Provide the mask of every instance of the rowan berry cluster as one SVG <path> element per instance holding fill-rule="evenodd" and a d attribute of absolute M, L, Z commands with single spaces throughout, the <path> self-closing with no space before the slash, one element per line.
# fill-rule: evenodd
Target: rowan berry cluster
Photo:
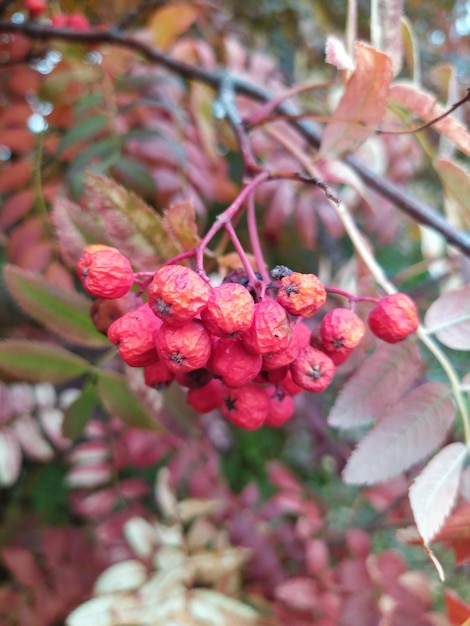
<path fill-rule="evenodd" d="M 120 356 L 128 366 L 143 368 L 145 381 L 148 386 L 160 389 L 175 381 L 187 389 L 187 402 L 202 414 L 219 408 L 227 420 L 245 429 L 256 429 L 263 425 L 278 427 L 291 418 L 294 410 L 293 396 L 303 391 L 322 392 L 331 384 L 337 366 L 344 362 L 361 341 L 365 333 L 365 324 L 351 308 L 336 308 L 329 310 L 314 333 L 304 320 L 318 313 L 327 301 L 327 290 L 316 275 L 294 272 L 283 266 L 275 267 L 261 300 L 247 284 L 243 273 L 234 272 L 221 284 L 213 286 L 206 277 L 184 265 L 168 264 L 159 268 L 148 281 L 147 302 L 137 300 L 129 292 L 135 280 L 131 264 L 117 249 L 101 245 L 86 247 L 78 264 L 78 274 L 86 290 L 100 299 L 93 305 L 92 314 L 95 324 L 118 348 Z M 418 317 L 415 305 L 407 295 L 399 293 L 379 299 L 369 315 L 369 327 L 378 338 L 391 343 L 402 340 L 417 329 Z"/>

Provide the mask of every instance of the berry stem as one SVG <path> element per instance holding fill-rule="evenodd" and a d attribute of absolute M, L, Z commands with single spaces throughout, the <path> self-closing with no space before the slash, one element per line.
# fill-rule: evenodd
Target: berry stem
<path fill-rule="evenodd" d="M 249 262 L 244 249 L 235 231 L 231 222 L 227 222 L 225 225 L 225 228 L 233 244 L 235 249 L 239 256 L 248 278 L 251 285 L 256 288 L 260 282 L 256 277 L 254 271 Z"/>
<path fill-rule="evenodd" d="M 380 298 L 371 297 L 367 296 L 357 296 L 340 288 L 324 285 L 325 289 L 328 294 L 337 295 L 341 296 L 347 299 L 352 303 L 363 302 L 370 302 L 376 304 L 380 301 Z"/>
<path fill-rule="evenodd" d="M 247 221 L 250 240 L 253 254 L 259 271 L 265 284 L 268 285 L 271 281 L 270 277 L 267 270 L 259 238 L 259 234 L 256 221 L 255 201 L 254 194 L 251 194 L 248 199 L 247 204 Z"/>
<path fill-rule="evenodd" d="M 219 215 L 196 248 L 195 250 L 197 271 L 204 276 L 203 258 L 205 249 L 216 234 L 230 222 L 256 187 L 270 178 L 269 172 L 261 172 L 241 190 L 239 194 L 229 207 L 225 211 Z"/>

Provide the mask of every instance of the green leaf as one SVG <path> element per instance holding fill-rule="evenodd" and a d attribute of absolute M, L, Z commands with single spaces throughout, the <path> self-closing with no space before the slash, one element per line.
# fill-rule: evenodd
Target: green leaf
<path fill-rule="evenodd" d="M 64 382 L 78 377 L 86 373 L 92 366 L 84 359 L 59 346 L 35 341 L 10 339 L 0 342 L 0 371 L 21 380 L 33 382 L 49 382 L 53 384 Z"/>
<path fill-rule="evenodd" d="M 140 194 L 146 197 L 150 197 L 155 191 L 155 183 L 147 168 L 141 164 L 125 157 L 121 157 L 113 166 L 113 174 Z"/>
<path fill-rule="evenodd" d="M 91 139 L 106 128 L 109 120 L 108 116 L 100 114 L 93 117 L 89 118 L 82 122 L 73 126 L 64 136 L 57 147 L 57 153 L 59 156 L 67 149 L 77 144 Z"/>
<path fill-rule="evenodd" d="M 109 343 L 107 338 L 96 330 L 90 318 L 90 301 L 77 293 L 60 290 L 39 275 L 15 266 L 10 265 L 5 267 L 4 276 L 6 285 L 10 293 L 22 310 L 53 333 L 70 343 L 93 348 L 106 347 Z"/>
<path fill-rule="evenodd" d="M 120 419 L 127 424 L 134 427 L 153 430 L 162 430 L 162 428 L 148 412 L 139 399 L 129 387 L 125 376 L 114 372 L 104 371 L 100 371 L 98 378 L 98 393 L 100 401 L 108 413 L 112 416 Z"/>
<path fill-rule="evenodd" d="M 88 172 L 85 179 L 85 186 L 86 192 L 84 209 L 90 214 L 100 219 L 106 232 L 106 238 L 109 243 L 117 248 L 126 256 L 132 260 L 134 267 L 141 271 L 152 271 L 163 261 L 167 260 L 180 253 L 182 249 L 178 241 L 162 218 L 140 198 L 111 179 L 99 174 Z"/>
<path fill-rule="evenodd" d="M 89 420 L 92 416 L 98 401 L 97 379 L 94 377 L 88 380 L 84 386 L 82 393 L 76 399 L 64 412 L 63 432 L 64 436 L 70 439 L 77 439 L 83 432 Z"/>

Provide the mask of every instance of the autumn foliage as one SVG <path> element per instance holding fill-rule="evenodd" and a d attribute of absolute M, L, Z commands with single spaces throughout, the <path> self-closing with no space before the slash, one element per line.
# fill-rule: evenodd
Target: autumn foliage
<path fill-rule="evenodd" d="M 290 74 L 268 42 L 231 16 L 225 2 L 52 3 L 27 0 L 0 3 L 2 109 L 0 115 L 1 340 L 0 345 L 0 622 L 15 626 L 111 626 L 189 624 L 280 626 L 460 626 L 470 624 L 470 595 L 464 581 L 470 558 L 469 386 L 470 310 L 468 211 L 470 194 L 468 96 L 456 70 L 461 49 L 449 17 L 426 15 L 430 38 L 421 42 L 412 6 L 406 18 L 400 1 L 372 2 L 369 17 L 351 0 L 347 14 L 331 17 L 330 8 L 298 10 L 299 44 Z M 301 36 L 322 23 L 321 46 L 307 46 Z M 432 46 L 441 32 L 445 65 Z"/>

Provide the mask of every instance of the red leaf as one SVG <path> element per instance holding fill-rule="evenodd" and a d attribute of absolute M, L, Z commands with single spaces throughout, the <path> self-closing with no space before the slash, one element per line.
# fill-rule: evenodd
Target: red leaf
<path fill-rule="evenodd" d="M 373 134 L 382 120 L 385 113 L 390 82 L 392 78 L 392 67 L 390 58 L 386 55 L 359 41 L 355 46 L 356 68 L 348 82 L 344 93 L 338 106 L 332 116 L 341 121 L 329 123 L 324 130 L 320 151 L 320 157 L 334 157 L 354 150 L 369 137 Z"/>
<path fill-rule="evenodd" d="M 0 227 L 6 229 L 22 218 L 32 209 L 34 202 L 34 193 L 32 189 L 26 189 L 12 195 L 5 201 L 0 216 Z"/>
<path fill-rule="evenodd" d="M 328 421 L 331 426 L 342 428 L 351 428 L 366 424 L 380 417 L 400 400 L 415 379 L 420 367 L 419 351 L 416 344 L 412 339 L 395 345 L 387 344 L 380 347 L 348 381 L 339 395 L 329 415 Z"/>
<path fill-rule="evenodd" d="M 395 83 L 390 89 L 389 102 L 394 103 L 399 107 L 407 109 L 426 122 L 430 121 L 445 112 L 445 108 L 437 104 L 435 96 L 410 83 Z M 463 125 L 450 115 L 433 125 L 434 129 L 445 136 L 455 144 L 465 154 L 470 155 L 470 134 Z"/>
<path fill-rule="evenodd" d="M 0 173 L 0 193 L 5 193 L 17 190 L 27 185 L 30 181 L 32 173 L 32 164 L 28 158 L 25 158 L 8 164 Z"/>
<path fill-rule="evenodd" d="M 470 285 L 465 285 L 464 287 L 454 290 L 448 292 L 439 297 L 429 308 L 425 316 L 425 324 L 429 333 L 434 333 L 439 340 L 448 347 L 457 350 L 470 350 Z"/>
<path fill-rule="evenodd" d="M 452 514 L 446 521 L 444 525 L 435 537 L 433 541 L 444 541 L 460 539 L 470 539 L 470 504 L 465 504 L 452 513 Z"/>
<path fill-rule="evenodd" d="M 372 484 L 386 480 L 397 475 L 422 459 L 442 443 L 454 419 L 455 411 L 450 390 L 444 383 L 427 383 L 415 389 L 408 394 L 385 415 L 381 418 L 377 425 L 366 435 L 351 455 L 343 472 L 343 479 L 349 484 Z"/>
<path fill-rule="evenodd" d="M 447 615 L 452 626 L 462 626 L 463 622 L 470 617 L 470 606 L 462 600 L 459 597 L 453 590 L 447 589 L 445 592 L 445 600 Z"/>
<path fill-rule="evenodd" d="M 410 502 L 417 528 L 426 545 L 434 538 L 448 516 L 454 504 L 457 495 L 462 465 L 467 455 L 467 449 L 464 443 L 455 442 L 448 445 L 435 455 L 420 474 L 416 478 L 410 488 L 409 493 Z"/>
<path fill-rule="evenodd" d="M 25 548 L 17 547 L 4 547 L 1 554 L 4 564 L 14 577 L 17 582 L 27 587 L 33 588 L 42 582 L 44 576 L 38 566 L 32 553 Z"/>

